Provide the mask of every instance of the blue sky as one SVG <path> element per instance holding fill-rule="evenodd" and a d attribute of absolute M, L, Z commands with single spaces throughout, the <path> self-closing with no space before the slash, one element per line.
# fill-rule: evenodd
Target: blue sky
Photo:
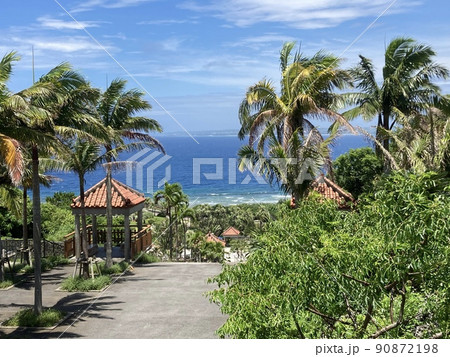
<path fill-rule="evenodd" d="M 148 96 L 153 108 L 148 115 L 160 121 L 166 132 L 182 131 L 178 122 L 189 131 L 238 129 L 239 125 L 237 110 L 248 86 L 265 77 L 278 83 L 279 76 L 278 57 L 280 49 L 284 41 L 297 41 L 307 56 L 323 49 L 345 58 L 344 68 L 357 63 L 358 53 L 373 59 L 380 74 L 386 42 L 397 36 L 409 36 L 429 45 L 437 52 L 436 61 L 450 68 L 450 23 L 448 19 L 450 7 L 448 0 L 419 1 L 411 0 L 297 0 L 172 0 L 86 0 L 23 0 L 19 2 L 3 1 L 0 16 L 0 56 L 12 50 L 17 50 L 23 59 L 16 67 L 10 88 L 15 91 L 31 85 L 31 46 L 35 47 L 36 71 L 38 77 L 62 61 L 69 61 L 96 86 L 104 88 L 107 81 L 117 77 L 128 78 L 130 88 L 142 85 L 165 109 Z M 450 81 L 440 83 L 443 92 L 450 93 Z M 79 23 L 75 22 L 62 8 L 63 6 Z M 366 28 L 383 13 L 370 29 Z M 78 24 L 85 27 L 94 40 Z M 121 66 L 140 83 L 134 81 Z M 357 42 L 351 43 L 367 30 Z"/>

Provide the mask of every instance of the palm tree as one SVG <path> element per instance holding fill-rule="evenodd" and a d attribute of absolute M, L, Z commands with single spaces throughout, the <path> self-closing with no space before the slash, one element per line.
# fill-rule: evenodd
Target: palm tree
<path fill-rule="evenodd" d="M 433 62 L 435 52 L 428 46 L 421 44 L 410 38 L 398 37 L 391 41 L 385 51 L 385 62 L 382 74 L 382 83 L 377 83 L 375 69 L 371 60 L 360 55 L 360 64 L 350 71 L 360 92 L 348 94 L 344 96 L 347 104 L 356 106 L 343 114 L 346 118 L 351 119 L 361 116 L 367 120 L 372 120 L 375 116 L 377 119 L 377 140 L 383 142 L 383 148 L 389 151 L 389 137 L 383 136 L 382 132 L 393 128 L 401 115 L 406 116 L 422 113 L 429 106 L 430 98 L 435 97 L 440 97 L 439 88 L 432 83 L 433 79 L 448 77 L 449 73 L 446 68 Z"/>
<path fill-rule="evenodd" d="M 169 248 L 169 256 L 172 261 L 173 254 L 173 236 L 174 214 L 174 209 L 186 200 L 186 195 L 183 194 L 181 185 L 178 183 L 169 184 L 167 181 L 164 186 L 164 190 L 159 190 L 154 193 L 154 201 L 156 205 L 161 201 L 163 201 L 166 209 L 166 214 L 169 219 L 169 238 L 168 242 Z"/>
<path fill-rule="evenodd" d="M 106 150 L 109 151 L 117 145 L 123 145 L 123 139 L 131 141 L 130 148 L 133 149 L 140 146 L 147 146 L 156 148 L 164 153 L 164 149 L 160 142 L 148 134 L 150 132 L 162 132 L 162 128 L 156 120 L 142 116 L 135 115 L 142 111 L 146 111 L 151 109 L 151 105 L 143 98 L 145 94 L 137 89 L 125 90 L 127 81 L 122 79 L 114 79 L 107 89 L 100 97 L 97 107 L 98 114 L 103 125 L 115 132 L 115 136 L 109 138 L 104 145 Z"/>
<path fill-rule="evenodd" d="M 0 164 L 4 165 L 7 169 L 13 184 L 17 184 L 20 180 L 23 170 L 23 160 L 20 142 L 14 138 L 20 134 L 20 132 L 17 127 L 17 114 L 22 113 L 26 106 L 19 98 L 9 91 L 7 85 L 12 73 L 13 63 L 20 59 L 15 52 L 10 52 L 4 56 L 0 61 Z"/>
<path fill-rule="evenodd" d="M 241 125 L 239 136 L 242 140 L 248 133 L 250 143 L 240 150 L 241 169 L 247 164 L 264 174 L 271 181 L 283 182 L 282 187 L 297 199 L 301 198 L 305 193 L 310 180 L 303 180 L 300 184 L 297 179 L 304 170 L 303 165 L 311 161 L 310 167 L 305 170 L 314 175 L 317 168 L 330 162 L 327 146 L 337 134 L 338 127 L 342 124 L 354 131 L 344 118 L 334 110 L 340 97 L 332 91 L 336 89 L 342 89 L 350 85 L 350 77 L 347 71 L 339 69 L 340 59 L 321 51 L 310 57 L 305 57 L 300 52 L 292 53 L 296 43 L 285 43 L 280 53 L 281 89 L 279 96 L 271 81 L 262 80 L 249 88 L 240 106 L 239 114 Z M 326 142 L 311 120 L 313 119 L 326 119 L 332 122 L 332 137 Z M 267 143 L 271 149 L 267 151 Z"/>
<path fill-rule="evenodd" d="M 62 63 L 51 70 L 30 88 L 21 93 L 26 100 L 30 107 L 28 119 L 21 128 L 30 132 L 26 140 L 31 146 L 33 206 L 33 238 L 35 265 L 35 297 L 34 312 L 40 314 L 42 310 L 41 257 L 41 224 L 40 201 L 39 158 L 42 153 L 54 153 L 64 149 L 61 139 L 76 136 L 92 136 L 92 133 L 106 137 L 106 132 L 91 114 L 93 106 L 93 102 L 98 94 L 96 90 L 92 89 L 83 77 L 74 71 L 68 63 Z"/>
<path fill-rule="evenodd" d="M 78 138 L 68 144 L 69 150 L 64 157 L 64 163 L 63 168 L 68 171 L 73 171 L 78 175 L 79 181 L 80 200 L 81 210 L 82 244 L 82 249 L 85 260 L 83 267 L 83 274 L 86 278 L 89 273 L 87 262 L 88 254 L 88 245 L 87 228 L 85 206 L 85 175 L 89 172 L 93 171 L 103 162 L 108 158 L 116 156 L 114 152 L 107 152 L 101 153 L 101 145 L 96 142 L 84 140 Z"/>
<path fill-rule="evenodd" d="M 113 133 L 109 139 L 105 141 L 104 147 L 107 152 L 118 146 L 130 149 L 139 149 L 145 146 L 155 148 L 165 153 L 163 146 L 158 141 L 148 134 L 151 131 L 161 132 L 162 128 L 156 120 L 141 116 L 135 115 L 140 112 L 151 109 L 151 105 L 144 99 L 144 93 L 136 89 L 124 90 L 128 81 L 121 79 L 114 79 L 109 86 L 99 99 L 97 107 L 98 114 L 103 125 Z M 107 178 L 108 188 L 107 211 L 107 221 L 106 264 L 109 268 L 112 265 L 111 232 L 112 219 L 109 187 L 110 189 L 111 167 L 107 164 Z M 112 158 L 107 158 L 109 164 Z M 124 144 L 124 139 L 128 141 Z"/>
<path fill-rule="evenodd" d="M 183 256 L 186 261 L 186 251 L 187 247 L 186 236 L 187 228 L 185 220 L 187 219 L 194 220 L 196 219 L 195 211 L 189 207 L 189 204 L 187 196 L 185 194 L 185 198 L 180 202 L 176 208 L 174 216 L 176 222 L 181 222 L 182 231 L 183 247 Z M 178 242 L 176 246 L 178 247 Z"/>
<path fill-rule="evenodd" d="M 42 313 L 42 303 L 40 253 L 40 205 L 39 182 L 39 168 L 37 143 L 44 145 L 49 144 L 52 140 L 52 136 L 45 132 L 45 123 L 49 121 L 50 113 L 43 104 L 50 98 L 55 96 L 56 92 L 48 83 L 40 82 L 28 88 L 17 93 L 11 93 L 6 86 L 12 72 L 12 64 L 20 59 L 15 52 L 10 52 L 0 62 L 0 120 L 1 124 L 0 143 L 0 155 L 6 166 L 14 183 L 19 184 L 23 171 L 23 158 L 20 151 L 23 143 L 32 143 L 33 173 L 33 233 L 35 264 L 35 302 L 34 309 L 37 314 Z"/>
<path fill-rule="evenodd" d="M 436 107 L 432 107 L 427 110 L 426 114 L 420 114 L 409 116 L 398 116 L 397 120 L 402 126 L 394 130 L 387 130 L 381 129 L 381 133 L 387 138 L 391 139 L 390 152 L 386 155 L 394 168 L 421 173 L 428 171 L 445 172 L 450 172 L 450 116 L 446 115 L 442 110 Z M 382 143 L 374 138 L 375 145 L 382 147 Z"/>

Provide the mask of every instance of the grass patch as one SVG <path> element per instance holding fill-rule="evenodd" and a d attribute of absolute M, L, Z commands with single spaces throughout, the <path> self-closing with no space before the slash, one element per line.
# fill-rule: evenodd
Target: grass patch
<path fill-rule="evenodd" d="M 62 256 L 49 256 L 51 257 L 43 258 L 42 261 L 41 270 L 44 271 L 48 271 L 52 269 L 57 266 L 60 266 L 69 264 L 69 260 L 66 258 Z"/>
<path fill-rule="evenodd" d="M 62 281 L 61 289 L 67 291 L 71 292 L 78 291 L 85 292 L 91 290 L 101 290 L 110 284 L 111 284 L 111 278 L 107 275 L 102 275 L 104 276 L 95 277 L 93 281 L 91 278 L 86 279 L 82 277 L 76 277 L 74 278 L 70 277 Z"/>
<path fill-rule="evenodd" d="M 56 266 L 60 266 L 69 264 L 69 260 L 66 258 L 62 256 L 48 256 L 50 257 L 42 258 L 41 263 L 41 272 L 44 272 L 49 271 L 56 267 Z M 30 265 L 25 265 L 21 264 L 22 266 L 20 270 L 17 271 L 24 274 L 30 274 L 34 273 L 34 267 L 28 266 Z"/>
<path fill-rule="evenodd" d="M 15 274 L 19 272 L 25 267 L 28 266 L 24 263 L 16 263 L 13 268 L 12 264 L 13 265 L 11 262 L 11 267 L 12 269 L 10 271 L 9 266 L 5 267 L 5 273 L 10 274 L 11 274 L 11 271 L 12 270 L 13 273 Z"/>
<path fill-rule="evenodd" d="M 11 280 L 7 280 L 0 282 L 0 289 L 4 289 L 8 288 L 14 284 L 15 283 Z"/>
<path fill-rule="evenodd" d="M 143 264 L 148 264 L 158 262 L 161 260 L 156 256 L 152 254 L 146 253 L 144 253 L 137 256 L 137 258 L 136 263 Z M 136 257 L 135 258 L 136 260 Z"/>
<path fill-rule="evenodd" d="M 114 264 L 113 264 L 111 268 L 107 268 L 105 262 L 100 263 L 99 266 L 101 273 L 106 275 L 115 274 L 120 274 L 127 270 L 130 266 L 130 264 L 124 261 L 122 261 L 122 262 Z"/>
<path fill-rule="evenodd" d="M 26 309 L 18 312 L 11 318 L 3 323 L 4 326 L 10 326 L 33 327 L 49 327 L 53 326 L 63 319 L 66 314 L 62 312 L 54 309 L 47 309 L 43 311 L 41 315 L 36 315 L 32 309 Z"/>

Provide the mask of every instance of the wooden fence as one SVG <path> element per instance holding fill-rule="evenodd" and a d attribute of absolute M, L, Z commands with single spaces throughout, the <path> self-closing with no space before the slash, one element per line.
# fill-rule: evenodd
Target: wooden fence
<path fill-rule="evenodd" d="M 144 228 L 139 232 L 138 232 L 131 237 L 131 256 L 133 257 L 138 253 L 145 250 L 146 249 L 152 245 L 152 240 L 151 227 L 149 224 L 148 226 Z"/>
<path fill-rule="evenodd" d="M 132 256 L 150 246 L 152 242 L 152 240 L 150 225 L 138 232 L 136 227 L 132 226 L 130 229 L 131 243 L 131 252 Z M 72 232 L 64 237 L 64 254 L 67 258 L 75 255 L 75 232 Z M 125 232 L 123 227 L 117 226 L 113 226 L 112 233 L 112 244 L 116 246 L 121 246 L 124 242 Z M 98 244 L 106 244 L 106 227 L 100 226 L 97 231 Z M 87 226 L 88 244 L 93 245 L 93 236 L 92 225 Z"/>

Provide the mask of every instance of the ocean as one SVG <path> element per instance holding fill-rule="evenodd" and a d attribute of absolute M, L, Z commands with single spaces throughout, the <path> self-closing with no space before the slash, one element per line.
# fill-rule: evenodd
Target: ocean
<path fill-rule="evenodd" d="M 166 157 L 161 153 L 149 149 L 121 154 L 117 160 L 135 162 L 121 167 L 113 171 L 112 177 L 144 193 L 147 197 L 151 197 L 153 192 L 162 187 L 165 180 L 171 182 L 179 182 L 182 186 L 184 191 L 189 197 L 191 206 L 199 204 L 227 204 L 275 202 L 286 197 L 276 185 L 272 186 L 263 181 L 261 177 L 256 177 L 247 171 L 241 173 L 237 167 L 237 153 L 239 149 L 247 141 L 241 141 L 235 136 L 201 136 L 195 137 L 198 144 L 190 137 L 178 136 L 162 136 L 157 138 L 162 143 L 166 151 Z M 50 173 L 58 179 L 49 188 L 41 187 L 41 194 L 42 200 L 58 191 L 79 193 L 78 178 L 74 173 L 57 173 Z M 353 148 L 369 146 L 367 141 L 363 136 L 343 135 L 336 142 L 332 150 L 333 159 Z M 102 166 L 86 175 L 86 189 L 97 183 L 105 177 L 105 171 Z"/>

